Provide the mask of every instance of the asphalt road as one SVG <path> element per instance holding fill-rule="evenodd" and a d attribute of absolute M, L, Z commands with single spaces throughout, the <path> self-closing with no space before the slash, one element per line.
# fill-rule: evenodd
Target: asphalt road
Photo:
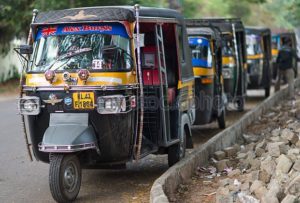
<path fill-rule="evenodd" d="M 0 124 L 0 203 L 13 202 L 54 202 L 50 193 L 48 182 L 48 165 L 37 161 L 30 162 L 26 154 L 25 143 L 21 129 L 20 118 L 17 114 L 16 103 L 14 99 L 9 98 L 0 99 L 0 113 L 1 117 Z M 127 169 L 121 170 L 83 170 L 83 181 L 77 202 L 148 202 L 150 189 L 153 181 L 163 173 L 168 168 L 166 156 L 157 156 L 151 155 L 139 162 L 128 164 Z M 199 145 L 207 140 L 220 131 L 215 123 L 209 125 L 193 128 L 193 134 L 195 145 Z M 254 92 L 247 100 L 246 105 L 246 111 L 242 113 L 232 112 L 228 112 L 227 117 L 227 125 L 231 124 L 264 99 L 262 91 L 258 93 Z"/>

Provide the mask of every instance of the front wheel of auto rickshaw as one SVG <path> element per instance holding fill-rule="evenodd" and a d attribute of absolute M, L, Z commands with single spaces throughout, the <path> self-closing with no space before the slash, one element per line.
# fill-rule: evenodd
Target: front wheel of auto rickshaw
<path fill-rule="evenodd" d="M 186 149 L 186 133 L 184 129 L 183 130 L 182 134 L 181 132 L 180 142 L 173 145 L 168 148 L 168 163 L 170 167 L 179 161 L 183 158 L 184 158 Z"/>
<path fill-rule="evenodd" d="M 50 190 L 55 201 L 60 203 L 71 202 L 75 200 L 79 192 L 81 184 L 81 168 L 80 163 L 77 156 L 73 154 L 51 154 L 50 161 L 49 182 Z"/>
<path fill-rule="evenodd" d="M 266 98 L 270 96 L 270 87 L 271 86 L 265 88 L 265 96 Z"/>
<path fill-rule="evenodd" d="M 217 118 L 218 125 L 220 129 L 225 129 L 226 127 L 225 113 L 226 115 L 225 110 L 225 109 L 224 107 L 221 113 Z"/>
<path fill-rule="evenodd" d="M 237 111 L 242 112 L 244 111 L 245 99 L 242 95 L 240 98 L 236 100 L 237 110 Z"/>

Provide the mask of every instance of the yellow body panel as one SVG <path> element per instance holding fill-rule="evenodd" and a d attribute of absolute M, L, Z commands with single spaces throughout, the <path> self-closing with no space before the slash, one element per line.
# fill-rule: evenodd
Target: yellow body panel
<path fill-rule="evenodd" d="M 224 65 L 235 64 L 235 60 L 233 56 L 223 56 L 222 59 L 222 64 Z"/>
<path fill-rule="evenodd" d="M 191 89 L 194 85 L 194 80 L 186 81 L 188 82 L 182 82 L 180 79 L 178 82 L 178 87 L 176 88 L 180 89 L 186 87 L 190 88 L 191 86 Z"/>
<path fill-rule="evenodd" d="M 180 107 L 182 110 L 186 110 L 190 109 L 191 106 L 190 106 L 194 101 L 195 97 L 194 92 L 194 80 L 189 81 L 185 82 L 182 82 L 180 79 L 178 82 L 178 89 L 185 88 L 187 88 L 187 97 L 182 97 L 183 100 L 181 102 Z"/>
<path fill-rule="evenodd" d="M 193 67 L 194 76 L 196 77 L 197 76 L 213 76 L 214 74 L 214 69 L 212 68 L 207 68 L 197 67 Z"/>
<path fill-rule="evenodd" d="M 277 56 L 279 52 L 279 50 L 277 49 L 272 49 L 272 56 Z"/>
<path fill-rule="evenodd" d="M 77 78 L 78 80 L 77 85 L 98 86 L 109 86 L 124 85 L 136 83 L 136 75 L 132 74 L 132 72 L 111 72 L 101 73 L 97 72 L 99 73 L 90 73 L 90 75 L 86 83 L 85 83 L 78 78 L 77 73 L 70 73 L 71 77 L 73 78 Z M 47 82 L 43 73 L 39 74 L 26 74 L 26 85 L 29 86 L 50 86 L 48 85 L 57 86 L 62 86 L 66 84 L 63 80 L 62 75 L 62 73 L 58 73 L 57 72 L 55 81 L 51 84 L 48 81 Z"/>
<path fill-rule="evenodd" d="M 259 59 L 263 59 L 264 55 L 263 57 L 263 54 L 257 54 L 255 55 L 248 55 L 247 58 L 248 60 Z"/>

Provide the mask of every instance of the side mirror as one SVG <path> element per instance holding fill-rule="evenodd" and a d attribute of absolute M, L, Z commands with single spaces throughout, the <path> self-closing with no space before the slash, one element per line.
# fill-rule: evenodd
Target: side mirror
<path fill-rule="evenodd" d="M 33 47 L 30 45 L 20 45 L 19 50 L 20 54 L 24 54 L 28 55 L 33 53 Z"/>

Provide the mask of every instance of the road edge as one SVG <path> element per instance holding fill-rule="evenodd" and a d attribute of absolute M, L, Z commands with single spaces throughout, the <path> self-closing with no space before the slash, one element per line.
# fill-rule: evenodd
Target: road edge
<path fill-rule="evenodd" d="M 150 203 L 165 203 L 169 202 L 167 195 L 174 194 L 179 184 L 183 183 L 187 180 L 191 178 L 195 171 L 197 167 L 203 165 L 207 164 L 211 154 L 212 154 L 216 151 L 223 149 L 232 145 L 241 137 L 242 133 L 251 123 L 281 100 L 281 99 L 286 97 L 288 94 L 288 87 L 286 87 L 272 95 L 243 116 L 242 115 L 241 119 L 234 124 L 219 133 L 210 139 L 204 144 L 194 149 L 189 156 L 185 158 L 170 168 L 158 178 L 154 182 L 151 188 L 150 195 Z M 295 87 L 300 87 L 300 79 L 295 79 Z"/>

